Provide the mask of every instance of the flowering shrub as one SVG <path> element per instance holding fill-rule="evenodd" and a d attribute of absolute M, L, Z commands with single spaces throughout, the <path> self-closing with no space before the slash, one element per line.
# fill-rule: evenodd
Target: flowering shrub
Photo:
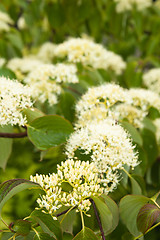
<path fill-rule="evenodd" d="M 126 240 L 146 239 L 159 240 L 160 212 L 159 194 L 160 190 L 160 95 L 159 29 L 160 1 L 142 0 L 72 0 L 68 1 L 46 0 L 13 0 L 1 0 L 0 5 L 0 159 L 0 239 L 5 240 L 48 240 L 52 239 L 61 240 L 94 240 L 99 239 Z"/>

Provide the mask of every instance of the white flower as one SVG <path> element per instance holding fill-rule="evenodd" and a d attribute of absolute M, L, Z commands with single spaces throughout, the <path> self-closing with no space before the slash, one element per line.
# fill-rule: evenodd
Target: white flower
<path fill-rule="evenodd" d="M 152 69 L 147 72 L 143 75 L 143 81 L 145 85 L 146 85 L 148 89 L 152 90 L 152 91 L 157 93 L 160 94 L 160 68 L 155 68 L 153 69 Z"/>
<path fill-rule="evenodd" d="M 8 62 L 7 67 L 12 70 L 16 74 L 17 71 L 19 71 L 24 74 L 25 74 L 33 70 L 37 67 L 41 65 L 42 63 L 43 65 L 43 62 L 35 58 L 35 56 L 26 56 L 28 57 L 20 58 L 13 58 Z"/>
<path fill-rule="evenodd" d="M 22 115 L 22 110 L 26 108 L 31 108 L 32 104 L 30 97 L 30 90 L 29 88 L 22 85 L 22 84 L 15 80 L 11 80 L 4 77 L 0 77 L 0 125 L 6 125 L 8 124 L 15 125 L 17 124 L 21 126 L 26 124 L 26 118 Z"/>
<path fill-rule="evenodd" d="M 112 108 L 109 114 L 109 116 L 118 121 L 126 120 L 130 123 L 135 127 L 138 128 L 142 128 L 143 126 L 142 122 L 145 117 L 146 117 L 147 113 L 147 112 L 144 111 L 135 107 L 125 103 L 121 103 Z"/>
<path fill-rule="evenodd" d="M 76 66 L 67 64 L 59 64 L 55 65 L 49 64 L 43 64 L 36 68 L 32 71 L 29 74 L 25 79 L 25 82 L 29 85 L 31 89 L 31 93 L 34 99 L 38 100 L 43 103 L 47 100 L 48 100 L 49 104 L 52 105 L 57 103 L 57 97 L 61 92 L 61 88 L 60 84 L 63 83 L 77 83 L 78 79 L 76 75 L 77 70 Z"/>
<path fill-rule="evenodd" d="M 96 120 L 97 121 L 105 119 L 109 116 L 110 116 L 111 107 L 120 102 L 130 102 L 131 104 L 131 99 L 126 91 L 118 85 L 114 84 L 105 84 L 97 87 L 93 87 L 88 89 L 87 93 L 84 94 L 76 105 L 76 113 L 78 120 L 76 124 L 77 127 L 85 126 L 88 121 Z"/>
<path fill-rule="evenodd" d="M 132 144 L 129 134 L 120 126 L 114 123 L 114 121 L 108 119 L 104 121 L 94 122 L 90 122 L 80 129 L 71 134 L 67 142 L 66 149 L 66 153 L 69 158 L 79 157 L 80 153 L 83 161 L 83 156 L 87 155 L 95 165 L 98 169 L 100 173 L 109 172 L 110 168 L 114 171 L 121 168 L 125 165 L 131 166 L 133 168 L 138 164 L 137 159 L 138 159 L 137 154 L 134 150 L 134 146 Z"/>
<path fill-rule="evenodd" d="M 90 204 L 89 198 L 93 196 L 99 196 L 103 193 L 107 193 L 112 191 L 116 186 L 118 182 L 118 176 L 110 172 L 108 174 L 106 173 L 105 179 L 101 178 L 99 174 L 98 170 L 93 163 L 86 162 L 82 161 L 74 161 L 72 158 L 61 163 L 61 165 L 57 165 L 57 172 L 49 175 L 38 175 L 29 177 L 33 182 L 39 183 L 46 193 L 46 195 L 44 195 L 40 198 L 37 201 L 41 209 L 42 208 L 46 208 L 47 211 L 52 214 L 58 209 L 64 206 L 73 207 L 77 207 L 77 211 L 82 210 L 85 214 L 90 208 L 91 202 Z M 64 184 L 68 184 L 70 190 L 66 190 L 68 187 Z"/>
<path fill-rule="evenodd" d="M 13 21 L 7 13 L 0 11 L 0 32 L 5 31 L 9 31 L 10 29 L 10 28 L 9 24 L 13 24 Z"/>
<path fill-rule="evenodd" d="M 22 16 L 18 19 L 17 24 L 19 29 L 22 30 L 27 28 L 27 25 L 24 17 Z"/>
<path fill-rule="evenodd" d="M 4 63 L 5 65 L 6 59 L 2 58 L 0 58 L 0 59 L 0 67 L 3 67 Z"/>
<path fill-rule="evenodd" d="M 152 6 L 152 0 L 114 0 L 116 3 L 117 4 L 116 7 L 117 12 L 123 12 L 132 10 L 135 6 L 138 11 L 142 11 L 147 8 L 151 6 Z"/>
<path fill-rule="evenodd" d="M 37 57 L 43 61 L 43 62 L 50 63 L 52 60 L 54 58 L 56 45 L 50 42 L 45 42 L 40 48 L 38 52 Z"/>
<path fill-rule="evenodd" d="M 156 138 L 159 145 L 160 143 L 160 118 L 158 118 L 153 121 L 155 122 L 153 122 L 156 127 Z"/>
<path fill-rule="evenodd" d="M 128 93 L 132 99 L 132 105 L 141 109 L 144 111 L 148 111 L 150 107 L 154 107 L 155 108 L 159 111 L 160 111 L 160 99 L 159 95 L 152 91 L 140 88 L 132 88 L 128 90 Z"/>
<path fill-rule="evenodd" d="M 95 43 L 90 39 L 76 38 L 72 38 L 59 45 L 58 44 L 55 50 L 55 55 L 59 57 L 67 57 L 68 61 L 71 62 L 76 63 L 80 62 L 81 63 L 85 66 L 90 66 L 97 69 L 97 68 L 101 68 L 107 70 L 111 70 L 117 74 L 121 74 L 124 69 L 125 69 L 126 65 L 126 64 L 119 55 L 107 50 L 100 44 Z"/>

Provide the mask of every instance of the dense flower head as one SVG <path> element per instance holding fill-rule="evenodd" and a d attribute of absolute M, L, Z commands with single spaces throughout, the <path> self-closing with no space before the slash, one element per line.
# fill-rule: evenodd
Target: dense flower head
<path fill-rule="evenodd" d="M 120 122 L 120 121 L 125 120 L 127 121 L 135 127 L 137 128 L 141 128 L 143 127 L 143 123 L 142 123 L 144 118 L 145 118 L 147 114 L 148 113 L 144 111 L 135 107 L 125 103 L 120 103 L 122 104 L 119 104 L 114 107 L 113 108 L 111 112 L 110 110 L 110 117 L 111 117 L 116 120 Z"/>
<path fill-rule="evenodd" d="M 77 63 L 81 63 L 85 66 L 90 66 L 96 69 L 99 68 L 106 69 L 104 70 L 109 70 L 109 69 L 113 71 L 117 74 L 121 74 L 124 69 L 125 69 L 126 65 L 126 64 L 120 56 L 112 52 L 107 50 L 100 44 L 94 43 L 91 39 L 77 38 L 72 38 L 59 45 L 58 44 L 55 50 L 55 55 L 59 57 L 66 57 L 69 62 Z"/>
<path fill-rule="evenodd" d="M 116 4 L 116 9 L 118 13 L 132 10 L 135 6 L 138 11 L 142 11 L 147 8 L 151 6 L 152 4 L 152 0 L 114 0 L 117 5 Z"/>
<path fill-rule="evenodd" d="M 118 176 L 110 172 L 106 175 L 106 179 L 100 178 L 98 170 L 93 163 L 89 163 L 89 161 L 85 162 L 80 160 L 74 161 L 73 159 L 69 159 L 64 162 L 61 162 L 61 165 L 57 165 L 57 173 L 53 173 L 48 175 L 38 175 L 30 177 L 31 181 L 39 183 L 44 190 L 46 194 L 41 197 L 37 201 L 40 207 L 41 208 L 45 208 L 51 214 L 57 213 L 55 211 L 63 206 L 73 207 L 77 207 L 77 211 L 82 210 L 85 214 L 90 208 L 91 203 L 88 199 L 92 197 L 99 196 L 103 193 L 107 193 L 112 191 L 116 186 L 118 182 Z"/>
<path fill-rule="evenodd" d="M 143 75 L 143 81 L 147 88 L 159 94 L 160 94 L 160 68 L 155 68 L 153 69 L 152 69 L 147 72 Z"/>
<path fill-rule="evenodd" d="M 69 158 L 77 158 L 77 150 L 81 155 L 83 161 L 83 156 L 85 155 L 89 156 L 91 160 L 95 165 L 98 169 L 100 173 L 104 173 L 110 168 L 114 171 L 123 167 L 125 164 L 134 168 L 138 164 L 137 159 L 137 154 L 134 150 L 134 146 L 133 146 L 129 135 L 121 126 L 117 124 L 111 119 L 107 119 L 107 120 L 94 123 L 94 121 L 89 123 L 84 127 L 75 131 L 75 132 L 71 134 L 67 142 L 66 147 L 66 153 Z"/>
<path fill-rule="evenodd" d="M 13 21 L 7 13 L 5 12 L 0 11 L 0 32 L 4 31 L 8 32 L 10 29 L 10 28 L 9 24 L 13 24 Z"/>
<path fill-rule="evenodd" d="M 84 126 L 88 123 L 93 120 L 98 122 L 107 118 L 112 118 L 118 121 L 126 120 L 137 128 L 143 127 L 142 121 L 147 115 L 151 107 L 155 108 L 160 112 L 160 99 L 159 95 L 152 91 L 140 88 L 132 88 L 128 90 L 123 88 L 118 85 L 114 84 L 107 84 L 96 87 L 89 88 L 87 92 L 84 94 L 76 105 L 76 112 L 77 120 L 76 125 L 75 123 L 76 128 L 80 128 Z"/>
<path fill-rule="evenodd" d="M 60 84 L 63 83 L 77 83 L 78 81 L 77 74 L 76 76 L 77 69 L 75 65 L 58 63 L 57 65 L 47 64 L 39 65 L 41 66 L 36 68 L 32 71 L 31 71 L 25 79 L 25 82 L 30 86 L 32 95 L 34 99 L 38 100 L 43 103 L 47 100 L 48 100 L 49 104 L 52 105 L 57 103 L 57 97 L 61 92 L 61 88 Z"/>
<path fill-rule="evenodd" d="M 24 74 L 25 74 L 33 70 L 37 67 L 41 65 L 42 63 L 43 65 L 43 62 L 35 58 L 35 56 L 26 56 L 28 57 L 20 58 L 13 58 L 8 62 L 7 67 L 12 70 L 12 71 L 16 73 L 15 74 L 19 71 Z"/>
<path fill-rule="evenodd" d="M 54 44 L 50 42 L 46 42 L 42 45 L 41 46 L 37 54 L 38 59 L 40 59 L 44 62 L 49 63 L 51 62 L 55 55 L 55 52 L 56 44 Z"/>
<path fill-rule="evenodd" d="M 144 111 L 148 111 L 150 107 L 156 108 L 159 112 L 160 110 L 160 98 L 158 94 L 152 91 L 140 88 L 132 88 L 128 90 L 128 93 L 132 99 L 132 105 L 141 109 Z"/>
<path fill-rule="evenodd" d="M 84 126 L 88 121 L 97 120 L 97 121 L 102 120 L 110 116 L 111 107 L 120 102 L 131 102 L 131 100 L 127 92 L 123 88 L 118 85 L 114 84 L 105 84 L 97 87 L 93 87 L 88 89 L 87 93 L 84 94 L 76 105 L 76 112 L 78 120 L 76 125 L 77 127 L 82 126 Z"/>
<path fill-rule="evenodd" d="M 27 87 L 22 85 L 22 84 L 15 80 L 11 80 L 4 77 L 0 77 L 0 125 L 6 125 L 8 124 L 15 125 L 17 124 L 21 126 L 26 124 L 26 119 L 23 115 L 21 110 L 32 107 L 32 104 L 30 96 L 30 89 Z"/>

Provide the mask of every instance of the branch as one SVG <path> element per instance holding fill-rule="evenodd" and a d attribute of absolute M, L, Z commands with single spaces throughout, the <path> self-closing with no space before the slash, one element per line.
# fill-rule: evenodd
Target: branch
<path fill-rule="evenodd" d="M 101 235 L 103 240 L 106 240 L 105 237 L 103 229 L 99 215 L 94 201 L 92 201 L 94 200 L 90 198 L 89 201 L 90 199 L 90 201 L 93 205 L 93 210 L 94 208 L 95 215 L 97 219 L 98 224 L 100 229 Z"/>
<path fill-rule="evenodd" d="M 0 132 L 0 138 L 22 138 L 27 137 L 27 131 L 19 133 L 6 133 Z"/>
<path fill-rule="evenodd" d="M 58 217 L 66 213 L 70 210 L 70 208 L 56 215 L 56 217 Z M 76 208 L 75 206 L 73 209 L 72 207 L 72 210 Z"/>

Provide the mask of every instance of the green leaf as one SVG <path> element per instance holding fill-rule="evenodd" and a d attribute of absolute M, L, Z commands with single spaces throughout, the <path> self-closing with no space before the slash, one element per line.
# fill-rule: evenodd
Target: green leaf
<path fill-rule="evenodd" d="M 13 139 L 9 138 L 0 138 L 0 167 L 4 169 L 3 170 L 5 169 L 6 165 L 12 151 L 12 147 Z M 4 132 L 11 133 L 13 132 L 13 127 L 11 126 L 7 126 L 8 125 L 1 127 L 0 125 L 0 132 Z"/>
<path fill-rule="evenodd" d="M 31 229 L 31 222 L 30 222 L 26 220 L 20 219 L 15 221 L 13 226 L 12 227 L 13 231 L 19 235 L 26 236 L 28 235 Z"/>
<path fill-rule="evenodd" d="M 51 215 L 43 212 L 40 210 L 36 210 L 32 212 L 30 216 L 39 224 L 44 232 L 57 239 L 60 240 L 62 239 L 62 232 L 59 221 L 53 219 Z"/>
<path fill-rule="evenodd" d="M 39 110 L 35 108 L 31 108 L 31 110 L 29 107 L 28 109 L 24 109 L 23 112 L 24 115 L 26 116 L 28 124 L 30 124 L 34 119 L 44 116 L 45 114 Z"/>
<path fill-rule="evenodd" d="M 134 240 L 135 239 L 133 235 L 128 232 L 126 232 L 122 237 L 122 239 L 120 240 Z"/>
<path fill-rule="evenodd" d="M 56 146 L 65 142 L 67 137 L 73 132 L 73 128 L 69 121 L 68 121 L 62 117 L 61 117 L 57 115 L 48 115 L 50 116 L 46 116 L 35 119 L 33 122 L 31 122 L 28 128 L 28 134 L 29 138 L 36 147 L 42 150 L 45 150 L 51 147 Z"/>
<path fill-rule="evenodd" d="M 34 183 L 28 180 L 22 179 L 14 179 L 6 181 L 1 184 L 0 185 L 0 214 L 1 216 L 1 211 L 4 205 L 11 197 L 20 192 L 26 189 L 35 188 L 40 188 L 40 185 L 36 183 Z"/>
<path fill-rule="evenodd" d="M 68 232 L 66 233 L 72 234 L 73 232 L 73 227 L 75 223 L 76 219 L 76 210 L 72 210 L 72 211 L 66 213 L 65 218 L 64 215 L 59 216 L 58 219 L 61 223 L 61 221 L 64 216 L 63 222 L 62 220 L 61 226 L 63 230 L 63 232 Z M 60 210 L 56 212 L 59 213 L 68 209 L 69 208 L 64 206 L 60 209 L 58 209 Z"/>
<path fill-rule="evenodd" d="M 105 203 L 108 207 L 108 208 L 110 211 L 112 215 L 112 228 L 106 233 L 108 234 L 112 232 L 117 226 L 119 221 L 119 210 L 117 204 L 109 197 L 104 194 L 102 195 L 101 195 L 100 199 L 102 199 L 106 202 Z"/>
<path fill-rule="evenodd" d="M 70 93 L 66 92 L 63 92 L 60 97 L 60 101 L 59 102 L 62 112 L 63 116 L 67 119 L 72 122 L 74 120 L 75 108 L 75 100 L 76 100 L 74 96 Z"/>
<path fill-rule="evenodd" d="M 145 233 L 156 221 L 160 215 L 160 209 L 158 209 L 158 207 L 152 204 L 147 204 L 143 206 L 140 210 L 137 217 L 137 222 L 138 230 L 144 234 L 145 234 Z"/>
<path fill-rule="evenodd" d="M 72 235 L 68 233 L 64 232 L 63 235 L 63 240 L 72 240 L 73 239 L 73 235 Z"/>
<path fill-rule="evenodd" d="M 145 117 L 143 121 L 143 124 L 144 128 L 145 128 L 153 132 L 154 134 L 156 132 L 156 128 L 154 124 L 153 123 L 149 118 Z"/>
<path fill-rule="evenodd" d="M 38 233 L 38 235 L 35 235 L 33 240 L 55 240 L 55 238 L 50 236 L 49 234 L 45 233 Z"/>
<path fill-rule="evenodd" d="M 0 69 L 0 76 L 3 76 L 7 78 L 9 77 L 11 79 L 16 79 L 16 75 L 14 74 L 15 73 L 10 70 L 10 69 L 3 67 L 1 68 Z"/>
<path fill-rule="evenodd" d="M 98 240 L 97 236 L 96 236 L 92 230 L 86 227 L 83 227 L 85 228 L 81 230 L 73 239 L 74 240 Z"/>
<path fill-rule="evenodd" d="M 151 199 L 151 200 L 156 201 L 160 194 L 160 191 L 156 193 Z"/>
<path fill-rule="evenodd" d="M 139 195 L 143 194 L 142 193 L 142 191 L 140 186 L 136 180 L 131 176 L 130 178 L 132 189 L 132 194 Z"/>
<path fill-rule="evenodd" d="M 141 136 L 135 127 L 134 127 L 129 123 L 124 121 L 121 123 L 122 127 L 123 127 L 128 131 L 131 136 L 131 137 L 135 143 L 136 143 L 141 146 L 143 145 L 143 141 Z"/>
<path fill-rule="evenodd" d="M 155 162 L 157 158 L 159 153 L 158 148 L 158 147 L 155 135 L 153 132 L 145 128 L 145 129 L 142 130 L 143 143 L 143 147 L 147 154 L 148 160 L 148 165 L 151 166 L 152 166 L 154 162 Z"/>
<path fill-rule="evenodd" d="M 103 200 L 103 199 L 96 197 L 94 197 L 92 198 L 96 205 L 96 207 L 99 213 L 102 226 L 105 233 L 109 232 L 112 228 L 113 217 L 112 214 L 107 205 Z"/>
<path fill-rule="evenodd" d="M 124 197 L 123 197 L 120 202 L 120 215 L 124 223 L 130 232 L 135 236 L 139 235 L 140 234 L 137 228 L 137 224 L 136 222 L 137 216 L 141 207 L 145 205 L 150 199 L 144 196 L 134 195 L 128 195 Z"/>

